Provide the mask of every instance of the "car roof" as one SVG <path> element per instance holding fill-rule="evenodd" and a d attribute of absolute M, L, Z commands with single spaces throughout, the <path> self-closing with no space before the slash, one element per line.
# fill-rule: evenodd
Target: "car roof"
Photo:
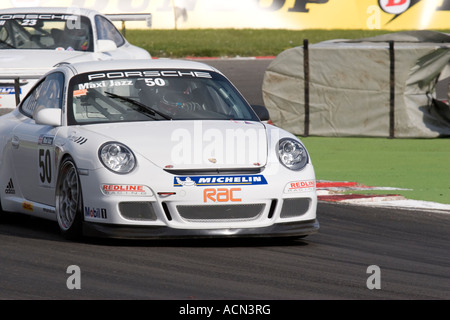
<path fill-rule="evenodd" d="M 79 7 L 16 7 L 14 8 L 0 9 L 0 14 L 51 14 L 49 13 L 56 14 L 79 15 L 88 16 L 97 14 L 101 14 L 97 11 L 92 9 L 81 8 Z"/>
<path fill-rule="evenodd" d="M 206 64 L 199 62 L 187 60 L 163 59 L 128 59 L 124 60 L 108 60 L 96 61 L 78 62 L 70 64 L 64 64 L 62 67 L 66 66 L 72 70 L 76 74 L 91 72 L 96 72 L 116 70 L 156 69 L 187 69 L 194 70 L 211 71 L 220 73 L 218 70 Z"/>

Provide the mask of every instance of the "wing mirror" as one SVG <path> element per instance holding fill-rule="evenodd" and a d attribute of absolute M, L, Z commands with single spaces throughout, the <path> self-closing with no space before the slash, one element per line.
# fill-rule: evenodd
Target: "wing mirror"
<path fill-rule="evenodd" d="M 35 123 L 41 125 L 47 125 L 56 127 L 62 125 L 62 119 L 61 121 L 62 113 L 61 109 L 57 108 L 47 108 L 45 109 L 39 110 L 34 117 Z"/>
<path fill-rule="evenodd" d="M 104 52 L 113 51 L 117 49 L 117 46 L 114 41 L 105 39 L 100 39 L 102 40 L 97 40 L 97 52 Z"/>

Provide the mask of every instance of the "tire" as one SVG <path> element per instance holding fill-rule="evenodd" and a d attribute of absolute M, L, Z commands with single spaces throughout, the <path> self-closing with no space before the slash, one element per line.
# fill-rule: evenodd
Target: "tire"
<path fill-rule="evenodd" d="M 82 233 L 82 226 L 83 218 L 82 211 L 83 205 L 82 200 L 81 185 L 76 165 L 71 157 L 67 157 L 61 164 L 59 171 L 56 189 L 56 214 L 59 227 L 64 238 L 71 240 L 75 240 L 81 237 Z"/>

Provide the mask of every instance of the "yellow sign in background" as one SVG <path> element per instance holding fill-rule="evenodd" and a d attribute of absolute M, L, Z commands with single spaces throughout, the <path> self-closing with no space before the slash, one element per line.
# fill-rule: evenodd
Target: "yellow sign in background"
<path fill-rule="evenodd" d="M 83 7 L 97 10 L 102 13 L 152 13 L 152 28 L 157 29 L 223 28 L 288 29 L 374 29 L 397 30 L 450 29 L 450 0 L 130 0 L 126 1 L 122 0 L 2 0 L 0 8 L 32 6 L 46 6 Z M 127 22 L 127 28 L 146 28 L 145 22 Z"/>

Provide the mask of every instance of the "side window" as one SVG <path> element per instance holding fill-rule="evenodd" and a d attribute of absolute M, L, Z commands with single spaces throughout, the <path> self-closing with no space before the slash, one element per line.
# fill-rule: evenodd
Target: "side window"
<path fill-rule="evenodd" d="M 0 49 L 11 48 L 16 48 L 16 46 L 14 36 L 14 31 L 16 31 L 17 27 L 15 21 L 2 20 L 0 25 Z"/>
<path fill-rule="evenodd" d="M 40 110 L 44 108 L 61 108 L 62 104 L 63 84 L 64 77 L 62 73 L 53 73 L 47 77 L 36 87 L 34 89 L 26 98 L 23 102 L 21 106 L 21 111 L 28 116 L 34 118 L 34 115 Z"/>
<path fill-rule="evenodd" d="M 2 48 L 4 46 L 7 47 L 12 45 L 8 43 L 9 38 L 9 34 L 6 28 L 0 25 L 0 44 Z"/>
<path fill-rule="evenodd" d="M 117 46 L 118 47 L 122 46 L 125 42 L 125 41 L 121 34 L 111 22 L 103 16 L 97 15 L 95 18 L 96 27 L 97 29 L 98 39 L 103 40 L 110 40 L 114 41 Z"/>

